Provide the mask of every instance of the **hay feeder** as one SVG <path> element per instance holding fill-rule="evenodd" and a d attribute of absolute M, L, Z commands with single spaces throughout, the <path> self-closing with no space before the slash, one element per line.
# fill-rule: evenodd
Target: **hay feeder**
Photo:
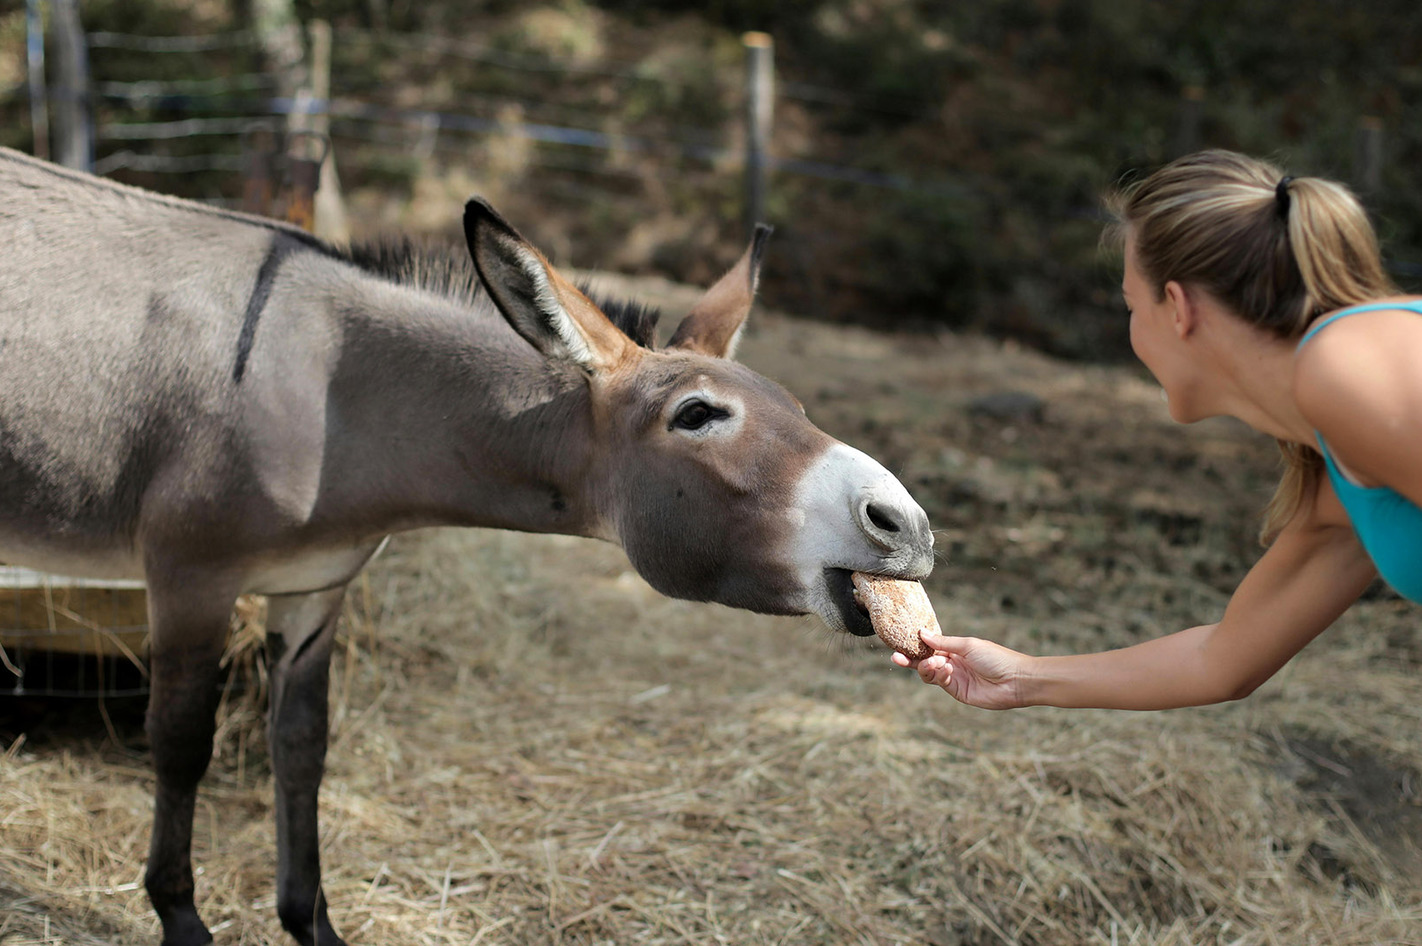
<path fill-rule="evenodd" d="M 148 632 L 145 584 L 135 580 L 101 580 L 64 577 L 15 566 L 0 566 L 0 695 L 58 697 L 118 697 L 146 695 L 148 687 L 147 669 L 144 661 Z"/>

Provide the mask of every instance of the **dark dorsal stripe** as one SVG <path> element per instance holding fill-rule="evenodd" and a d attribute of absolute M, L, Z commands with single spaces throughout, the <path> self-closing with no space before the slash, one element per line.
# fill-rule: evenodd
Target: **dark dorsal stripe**
<path fill-rule="evenodd" d="M 246 307 L 244 319 L 238 342 L 238 348 L 233 376 L 234 382 L 240 382 L 244 375 L 246 366 L 254 340 L 258 321 L 269 299 L 276 276 L 285 257 L 298 247 L 297 241 L 283 233 L 278 233 L 273 236 L 267 252 L 259 268 L 254 286 Z"/>

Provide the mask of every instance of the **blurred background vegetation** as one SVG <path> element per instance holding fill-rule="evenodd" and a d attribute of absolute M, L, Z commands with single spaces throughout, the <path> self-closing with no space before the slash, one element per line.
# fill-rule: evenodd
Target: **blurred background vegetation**
<path fill-rule="evenodd" d="M 558 262 L 705 283 L 737 255 L 745 232 L 741 157 L 745 134 L 745 30 L 766 31 L 775 41 L 774 159 L 766 214 L 777 229 L 761 290 L 767 303 L 809 317 L 887 327 L 972 329 L 1014 338 L 1059 355 L 1105 361 L 1128 355 L 1117 265 L 1099 246 L 1102 191 L 1189 149 L 1221 146 L 1277 159 L 1293 174 L 1321 174 L 1353 183 L 1375 215 L 1395 277 L 1414 291 L 1422 278 L 1422 6 L 1414 0 L 1252 0 L 1248 3 L 1140 0 L 718 0 L 697 5 L 660 0 L 484 0 L 294 0 L 299 21 L 327 20 L 335 31 L 330 97 L 355 105 L 333 115 L 331 133 L 353 233 L 397 228 L 454 237 L 463 198 L 483 192 Z M 259 44 L 242 40 L 263 0 L 86 0 L 99 169 L 117 179 L 215 202 L 234 203 L 241 192 L 239 119 L 259 114 L 278 90 Z M 0 1 L 0 144 L 32 150 L 25 72 L 24 3 Z M 196 50 L 161 53 L 102 38 L 106 34 L 227 37 Z M 204 132 L 140 142 L 121 125 L 228 119 Z M 1368 164 L 1366 134 L 1381 157 Z"/>

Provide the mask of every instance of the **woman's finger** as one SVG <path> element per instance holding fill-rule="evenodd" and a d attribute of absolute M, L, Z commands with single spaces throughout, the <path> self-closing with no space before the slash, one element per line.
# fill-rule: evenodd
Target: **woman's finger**
<path fill-rule="evenodd" d="M 924 643 L 938 651 L 944 651 L 956 653 L 961 653 L 974 638 L 954 636 L 948 636 L 930 631 L 925 629 L 920 632 L 920 638 Z"/>
<path fill-rule="evenodd" d="M 951 668 L 947 659 L 941 655 L 933 655 L 919 661 L 917 667 L 918 672 L 922 680 L 927 683 L 936 683 L 940 678 L 946 680 L 951 673 Z"/>

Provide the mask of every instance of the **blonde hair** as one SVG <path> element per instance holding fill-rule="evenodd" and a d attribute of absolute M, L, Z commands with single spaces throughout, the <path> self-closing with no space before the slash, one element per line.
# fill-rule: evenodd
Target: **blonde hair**
<path fill-rule="evenodd" d="M 1377 237 L 1363 207 L 1347 186 L 1317 177 L 1287 178 L 1272 164 L 1237 153 L 1215 150 L 1185 156 L 1107 197 L 1114 223 L 1107 235 L 1121 245 L 1130 239 L 1139 268 L 1160 299 L 1169 280 L 1204 289 L 1248 323 L 1286 339 L 1299 339 L 1320 314 L 1397 293 L 1382 263 Z M 1322 458 L 1312 446 L 1279 441 L 1286 469 L 1264 516 L 1260 541 L 1270 543 L 1312 492 L 1322 468 Z"/>

